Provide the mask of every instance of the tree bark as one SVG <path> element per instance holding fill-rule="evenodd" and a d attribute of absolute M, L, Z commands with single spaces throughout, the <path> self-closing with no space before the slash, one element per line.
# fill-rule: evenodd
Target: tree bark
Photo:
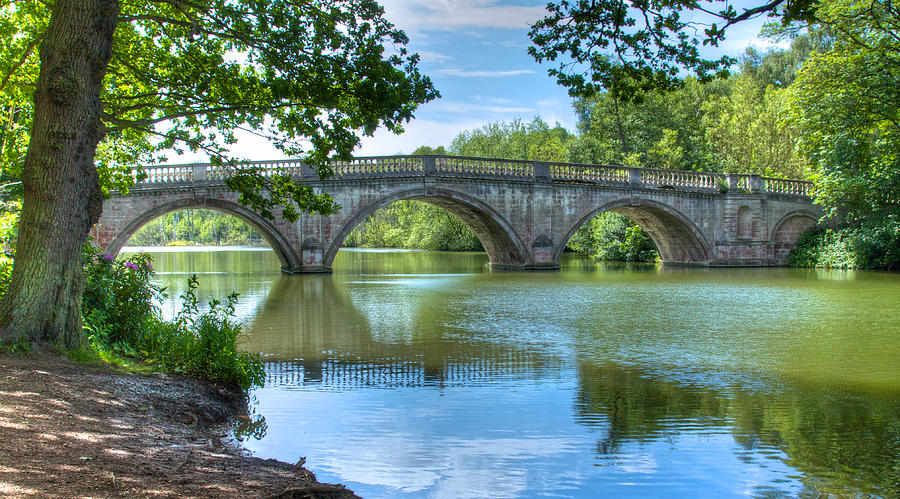
<path fill-rule="evenodd" d="M 99 218 L 102 206 L 102 195 L 94 160 L 97 145 L 103 135 L 101 94 L 102 82 L 111 56 L 112 40 L 119 12 L 119 0 L 57 0 L 52 8 L 51 18 L 40 49 L 41 68 L 34 97 L 34 115 L 30 142 L 23 170 L 24 196 L 14 268 L 7 294 L 0 306 L 0 342 L 9 343 L 25 340 L 29 342 L 74 345 L 81 342 L 81 301 L 84 285 L 82 247 L 92 226 Z"/>
<path fill-rule="evenodd" d="M 621 146 L 622 154 L 623 158 L 629 154 L 629 150 L 627 144 L 626 137 L 621 119 L 618 100 L 614 97 L 614 105 L 616 120 L 616 124 Z"/>

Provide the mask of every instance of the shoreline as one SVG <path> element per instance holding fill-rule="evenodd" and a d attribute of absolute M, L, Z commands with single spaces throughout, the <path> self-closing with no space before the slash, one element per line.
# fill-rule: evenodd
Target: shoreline
<path fill-rule="evenodd" d="M 0 356 L 0 497 L 245 497 L 357 497 L 343 486 L 318 483 L 313 473 L 298 465 L 248 456 L 231 433 L 231 423 L 246 412 L 245 395 L 198 380 L 169 375 L 142 375 L 126 373 L 109 367 L 79 364 L 53 353 L 35 353 L 27 357 Z"/>

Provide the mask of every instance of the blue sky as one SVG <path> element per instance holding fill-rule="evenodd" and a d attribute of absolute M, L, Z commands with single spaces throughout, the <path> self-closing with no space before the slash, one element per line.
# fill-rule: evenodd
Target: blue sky
<path fill-rule="evenodd" d="M 381 0 L 389 20 L 406 32 L 410 40 L 409 49 L 421 54 L 421 71 L 431 77 L 442 98 L 419 107 L 415 120 L 405 126 L 405 133 L 398 136 L 381 129 L 372 137 L 364 137 L 357 156 L 410 153 L 420 145 L 447 146 L 460 131 L 479 128 L 488 123 L 522 118 L 528 122 L 537 115 L 550 124 L 558 123 L 574 132 L 575 118 L 569 95 L 546 74 L 548 67 L 537 64 L 526 52 L 530 43 L 527 34 L 530 24 L 543 17 L 546 0 Z M 764 18 L 731 27 L 726 41 L 709 56 L 725 53 L 738 56 L 749 44 L 764 49 L 771 45 L 757 37 Z M 240 141 L 234 151 L 250 159 L 275 159 L 285 157 L 274 148 L 258 139 L 247 138 Z M 739 11 L 743 2 L 732 2 Z"/>

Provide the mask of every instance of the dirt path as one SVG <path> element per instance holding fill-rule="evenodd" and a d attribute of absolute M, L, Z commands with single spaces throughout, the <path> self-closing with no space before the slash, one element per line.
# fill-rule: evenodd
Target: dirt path
<path fill-rule="evenodd" d="M 243 456 L 221 441 L 223 423 L 243 411 L 242 400 L 238 395 L 195 380 L 163 376 L 136 376 L 78 364 L 54 355 L 40 355 L 27 358 L 0 356 L 0 496 L 91 497 L 356 497 L 344 487 L 317 483 L 312 472 L 287 463 Z"/>

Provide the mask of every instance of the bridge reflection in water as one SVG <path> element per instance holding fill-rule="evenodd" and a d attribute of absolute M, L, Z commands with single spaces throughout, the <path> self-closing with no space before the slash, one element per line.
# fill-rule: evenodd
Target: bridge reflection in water
<path fill-rule="evenodd" d="M 438 365 L 409 359 L 345 360 L 340 359 L 281 361 L 266 362 L 266 386 L 288 390 L 300 389 L 305 385 L 316 384 L 326 389 L 383 388 L 473 386 L 533 380 L 546 374 L 549 367 L 547 361 L 531 353 L 510 351 L 505 354 L 498 351 L 497 355 L 483 354 L 477 357 L 444 357 Z"/>
<path fill-rule="evenodd" d="M 245 347 L 249 350 L 267 352 L 267 386 L 291 389 L 313 384 L 342 389 L 372 387 L 472 386 L 490 383 L 494 384 L 538 379 L 559 371 L 561 360 L 541 349 L 495 343 L 460 334 L 451 327 L 436 330 L 420 326 L 435 320 L 434 314 L 442 311 L 441 298 L 431 294 L 403 292 L 402 297 L 392 296 L 389 287 L 380 282 L 380 277 L 360 277 L 351 281 L 311 275 L 301 279 L 284 276 L 276 280 L 248 328 L 252 332 Z M 480 278 L 474 274 L 404 276 L 411 286 L 440 287 L 439 294 L 452 295 L 455 289 Z M 472 266 L 483 265 L 484 254 L 473 254 Z M 383 293 L 384 297 L 373 303 L 364 293 Z M 354 303 L 353 295 L 360 296 L 360 303 Z M 265 334 L 277 330 L 279 334 Z"/>

